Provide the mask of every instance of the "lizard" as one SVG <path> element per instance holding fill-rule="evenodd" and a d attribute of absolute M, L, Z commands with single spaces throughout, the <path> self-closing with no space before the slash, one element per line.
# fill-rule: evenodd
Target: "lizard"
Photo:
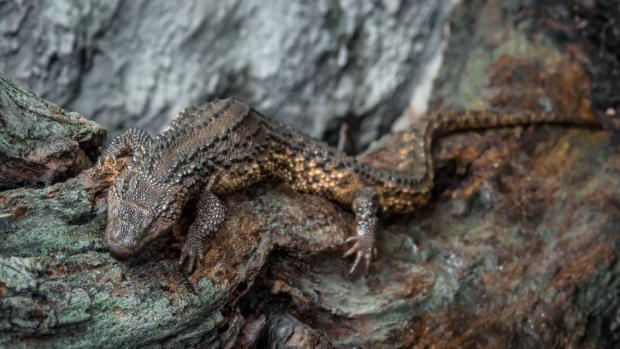
<path fill-rule="evenodd" d="M 412 168 L 386 169 L 375 168 L 302 132 L 267 117 L 240 100 L 224 99 L 189 108 L 178 114 L 166 131 L 154 138 L 144 130 L 132 128 L 119 133 L 102 152 L 100 162 L 113 161 L 122 156 L 131 155 L 127 168 L 119 173 L 108 191 L 105 242 L 111 254 L 120 259 L 135 255 L 156 238 L 171 230 L 181 218 L 183 208 L 191 200 L 196 201 L 196 213 L 181 250 L 179 265 L 191 274 L 205 255 L 204 245 L 226 220 L 226 207 L 219 197 L 269 179 L 282 181 L 296 191 L 319 195 L 351 209 L 355 217 L 355 234 L 346 241 L 352 246 L 344 253 L 344 257 L 354 256 L 350 274 L 363 265 L 366 271 L 376 254 L 375 239 L 379 215 L 383 213 L 407 214 L 426 204 L 430 198 L 434 175 L 431 149 L 433 141 L 440 136 L 457 131 L 540 123 L 562 123 L 599 126 L 593 118 L 551 112 L 529 111 L 465 111 L 451 110 L 437 113 L 420 126 L 404 134 L 398 149 L 403 161 L 416 156 L 416 177 Z"/>

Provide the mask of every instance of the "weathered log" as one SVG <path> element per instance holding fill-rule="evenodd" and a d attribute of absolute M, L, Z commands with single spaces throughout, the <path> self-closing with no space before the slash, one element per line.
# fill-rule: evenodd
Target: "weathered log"
<path fill-rule="evenodd" d="M 605 132 L 554 129 L 515 136 L 511 129 L 487 134 L 487 140 L 501 145 L 487 149 L 474 145 L 480 137 L 459 140 L 467 152 L 477 153 L 470 186 L 496 180 L 500 189 L 481 189 L 467 215 L 460 217 L 449 214 L 453 200 L 439 200 L 430 208 L 421 210 L 415 220 L 397 219 L 380 231 L 381 258 L 374 263 L 369 277 L 352 280 L 346 276 L 347 265 L 336 251 L 352 225 L 351 216 L 324 199 L 296 193 L 284 188 L 261 187 L 229 197 L 227 204 L 232 215 L 224 229 L 215 236 L 201 269 L 188 280 L 176 268 L 178 252 L 164 246 L 129 264 L 112 259 L 103 245 L 102 233 L 105 222 L 105 207 L 101 196 L 114 168 L 90 169 L 73 178 L 44 188 L 19 188 L 0 192 L 0 287 L 0 344 L 9 347 L 129 347 L 145 345 L 182 346 L 255 346 L 260 343 L 319 344 L 338 346 L 364 345 L 397 346 L 421 343 L 454 346 L 480 343 L 572 344 L 592 339 L 595 343 L 613 329 L 618 294 L 609 293 L 618 287 L 617 229 L 620 212 L 617 208 L 619 159 L 611 156 Z M 538 145 L 530 154 L 521 148 L 535 140 Z M 510 142 L 500 141 L 504 136 L 514 137 Z"/>
<path fill-rule="evenodd" d="M 61 180 L 77 173 L 88 166 L 96 151 L 105 138 L 105 129 L 93 122 L 83 118 L 79 114 L 67 112 L 56 105 L 41 99 L 0 72 L 0 126 L 2 130 L 0 134 L 0 190 L 24 185 L 47 184 Z"/>

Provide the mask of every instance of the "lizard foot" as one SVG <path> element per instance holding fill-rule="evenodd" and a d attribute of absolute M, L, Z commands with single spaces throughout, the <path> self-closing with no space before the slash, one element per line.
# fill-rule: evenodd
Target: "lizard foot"
<path fill-rule="evenodd" d="M 203 242 L 193 241 L 189 238 L 185 243 L 182 249 L 180 258 L 179 263 L 179 267 L 183 268 L 185 265 L 184 272 L 188 275 L 192 274 L 194 270 L 198 267 L 200 262 L 204 256 L 204 251 Z"/>
<path fill-rule="evenodd" d="M 371 187 L 365 187 L 357 192 L 352 204 L 352 208 L 355 214 L 356 222 L 356 235 L 348 239 L 347 242 L 353 242 L 352 246 L 344 255 L 344 258 L 355 254 L 355 260 L 349 272 L 351 275 L 356 271 L 362 261 L 364 265 L 364 273 L 367 274 L 373 256 L 376 255 L 375 240 L 375 233 L 378 219 L 376 214 L 378 207 L 378 195 L 375 189 Z"/>
<path fill-rule="evenodd" d="M 345 253 L 343 257 L 346 258 L 355 254 L 355 259 L 352 266 L 349 271 L 349 274 L 354 274 L 363 260 L 364 275 L 368 273 L 369 267 L 372 260 L 377 254 L 377 250 L 375 246 L 374 235 L 372 234 L 367 234 L 363 235 L 358 235 L 351 237 L 346 240 L 347 243 L 353 242 L 352 247 L 347 251 Z"/>
<path fill-rule="evenodd" d="M 112 161 L 114 167 L 115 166 L 117 165 L 117 159 L 114 157 L 108 154 L 102 154 L 98 159 L 96 163 L 96 166 L 100 167 L 101 166 L 105 163 L 109 161 Z"/>
<path fill-rule="evenodd" d="M 110 161 L 114 161 L 114 164 L 116 164 L 116 157 L 113 156 L 108 150 L 109 149 L 104 149 L 100 154 L 97 160 L 96 165 L 97 166 L 101 166 L 106 162 Z"/>

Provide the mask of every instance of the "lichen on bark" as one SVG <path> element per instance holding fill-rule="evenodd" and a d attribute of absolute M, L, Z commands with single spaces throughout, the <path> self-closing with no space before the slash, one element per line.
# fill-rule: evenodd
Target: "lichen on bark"
<path fill-rule="evenodd" d="M 96 154 L 97 148 L 105 140 L 106 131 L 99 125 L 80 116 L 79 114 L 65 111 L 55 104 L 42 100 L 33 93 L 18 84 L 0 71 L 0 126 L 2 130 L 0 134 L 0 190 L 25 185 L 49 184 L 61 180 L 77 173 L 88 166 Z"/>

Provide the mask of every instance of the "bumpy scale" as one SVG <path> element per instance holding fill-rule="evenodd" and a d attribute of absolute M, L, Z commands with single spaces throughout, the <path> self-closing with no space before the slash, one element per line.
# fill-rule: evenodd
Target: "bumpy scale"
<path fill-rule="evenodd" d="M 168 231 L 180 220 L 183 207 L 192 199 L 197 199 L 196 216 L 189 228 L 187 239 L 182 249 L 180 263 L 191 273 L 204 255 L 204 243 L 226 221 L 226 210 L 218 197 L 267 179 L 283 181 L 297 191 L 319 195 L 351 208 L 355 214 L 357 234 L 348 240 L 353 243 L 344 256 L 356 255 L 350 272 L 362 265 L 367 270 L 375 251 L 375 233 L 379 212 L 408 213 L 427 202 L 433 185 L 432 140 L 438 136 L 452 131 L 535 123 L 566 123 L 596 126 L 596 121 L 573 116 L 542 112 L 454 111 L 437 114 L 422 126 L 406 133 L 398 154 L 405 159 L 415 158 L 420 169 L 403 168 L 395 170 L 373 168 L 311 137 L 264 116 L 241 101 L 229 99 L 216 101 L 181 112 L 167 131 L 153 139 L 143 130 L 129 129 L 116 136 L 101 156 L 103 161 L 113 160 L 120 156 L 132 154 L 128 167 L 116 179 L 108 194 L 108 220 L 106 228 L 106 243 L 112 254 L 120 258 L 135 254 L 157 237 Z"/>

